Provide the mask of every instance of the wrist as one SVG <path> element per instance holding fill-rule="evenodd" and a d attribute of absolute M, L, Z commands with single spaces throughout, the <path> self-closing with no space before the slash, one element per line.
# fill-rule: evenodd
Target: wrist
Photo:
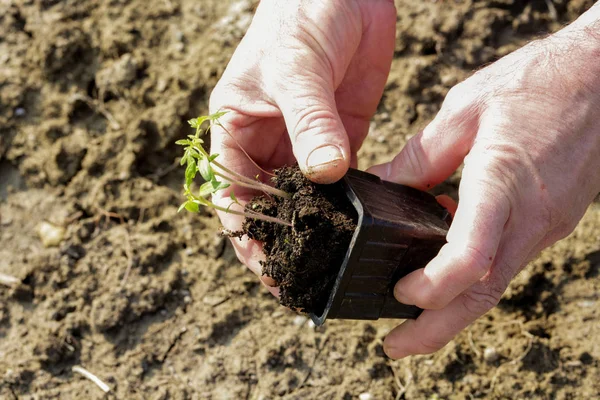
<path fill-rule="evenodd" d="M 573 22 L 552 36 L 561 37 L 567 39 L 576 40 L 581 43 L 582 46 L 586 46 L 596 50 L 600 48 L 600 0 Z"/>
<path fill-rule="evenodd" d="M 551 51 L 548 54 L 549 57 L 565 61 L 560 63 L 565 68 L 564 73 L 569 75 L 586 83 L 589 88 L 600 93 L 600 0 L 586 12 L 571 24 L 546 39 L 550 44 Z"/>

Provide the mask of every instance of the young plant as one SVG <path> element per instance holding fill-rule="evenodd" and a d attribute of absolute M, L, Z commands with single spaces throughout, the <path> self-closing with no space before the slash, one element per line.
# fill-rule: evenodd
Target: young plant
<path fill-rule="evenodd" d="M 228 207 L 222 207 L 212 202 L 209 198 L 212 194 L 229 187 L 233 184 L 261 191 L 267 194 L 285 198 L 289 198 L 290 194 L 286 192 L 272 187 L 259 181 L 249 178 L 227 168 L 217 161 L 219 154 L 210 154 L 204 149 L 202 136 L 208 131 L 211 125 L 221 126 L 229 136 L 234 137 L 223 126 L 218 119 L 227 112 L 218 112 L 211 115 L 199 117 L 188 121 L 191 127 L 197 130 L 194 135 L 189 135 L 187 139 L 179 140 L 175 143 L 184 147 L 184 154 L 179 163 L 186 166 L 184 188 L 184 194 L 187 199 L 180 207 L 179 211 L 185 209 L 191 212 L 198 212 L 201 205 L 225 212 L 261 220 L 292 226 L 289 222 L 278 218 L 265 215 L 251 210 L 245 209 L 237 199 L 233 190 L 229 191 L 231 202 Z M 196 193 L 191 186 L 199 172 L 205 181 Z M 243 211 L 231 210 L 233 204 L 241 207 Z M 255 165 L 246 152 L 242 150 Z M 236 139 L 237 144 L 241 147 Z"/>

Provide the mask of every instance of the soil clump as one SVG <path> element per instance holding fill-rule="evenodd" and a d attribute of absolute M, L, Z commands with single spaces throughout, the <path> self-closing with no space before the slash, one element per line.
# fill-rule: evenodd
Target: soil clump
<path fill-rule="evenodd" d="M 307 179 L 297 166 L 279 169 L 273 179 L 276 187 L 291 194 L 291 198 L 257 196 L 248 206 L 251 210 L 292 222 L 293 227 L 254 219 L 247 219 L 244 225 L 244 231 L 250 238 L 263 242 L 266 260 L 263 264 L 263 274 L 274 279 L 280 289 L 280 303 L 287 307 L 309 313 L 323 311 L 356 227 L 357 217 L 356 211 L 346 196 L 340 184 L 318 185 Z"/>

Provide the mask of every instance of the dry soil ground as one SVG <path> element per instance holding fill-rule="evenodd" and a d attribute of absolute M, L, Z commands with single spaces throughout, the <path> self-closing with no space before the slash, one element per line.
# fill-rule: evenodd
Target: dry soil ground
<path fill-rule="evenodd" d="M 205 112 L 208 96 L 252 17 L 254 3 L 242 0 L 0 0 L 0 273 L 15 276 L 22 284 L 0 287 L 0 399 L 270 399 L 354 399 L 367 392 L 375 399 L 436 399 L 499 398 L 581 399 L 600 398 L 600 204 L 595 203 L 571 237 L 548 249 L 515 280 L 499 306 L 437 354 L 392 362 L 382 355 L 381 339 L 397 321 L 359 322 L 334 320 L 315 330 L 304 318 L 282 308 L 236 260 L 226 240 L 216 234 L 220 223 L 209 211 L 200 215 L 176 214 L 182 173 L 173 168 L 178 153 L 172 142 L 189 132 L 185 120 Z M 398 0 L 398 28 L 395 60 L 387 88 L 361 156 L 362 168 L 391 158 L 406 140 L 433 118 L 449 88 L 475 69 L 572 20 L 592 4 L 592 0 L 456 0 L 420 1 Z M 35 230 L 43 220 L 66 230 L 59 247 L 44 248 Z M 80 364 L 103 379 L 113 391 L 107 395 L 71 369 Z M 457 186 L 457 176 L 444 187 L 452 192 Z"/>

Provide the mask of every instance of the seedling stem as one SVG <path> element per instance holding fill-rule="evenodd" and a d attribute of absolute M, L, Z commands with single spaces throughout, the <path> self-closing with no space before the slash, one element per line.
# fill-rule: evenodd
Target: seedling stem
<path fill-rule="evenodd" d="M 202 116 L 188 121 L 191 126 L 196 129 L 195 135 L 189 135 L 188 139 L 178 140 L 177 144 L 185 147 L 184 154 L 180 162 L 181 165 L 186 165 L 184 191 L 187 201 L 182 204 L 178 211 L 185 209 L 191 212 L 199 212 L 199 206 L 208 207 L 228 213 L 285 225 L 292 226 L 290 222 L 250 210 L 244 208 L 237 199 L 234 192 L 230 191 L 230 197 L 232 201 L 227 208 L 215 204 L 207 198 L 211 195 L 226 188 L 233 184 L 261 191 L 265 193 L 284 198 L 291 198 L 290 194 L 282 190 L 274 188 L 257 180 L 252 179 L 233 171 L 216 161 L 218 154 L 209 154 L 203 147 L 204 142 L 201 137 L 209 128 L 203 129 L 204 122 L 220 126 L 233 138 L 230 132 L 224 128 L 219 119 L 226 112 L 218 112 L 208 116 Z M 198 171 L 206 182 L 201 185 L 197 195 L 192 190 L 192 185 Z M 231 210 L 232 205 L 239 205 L 244 211 Z M 266 172 L 251 159 L 246 152 L 242 149 L 244 153 L 261 171 Z M 219 182 L 218 178 L 224 180 Z"/>

